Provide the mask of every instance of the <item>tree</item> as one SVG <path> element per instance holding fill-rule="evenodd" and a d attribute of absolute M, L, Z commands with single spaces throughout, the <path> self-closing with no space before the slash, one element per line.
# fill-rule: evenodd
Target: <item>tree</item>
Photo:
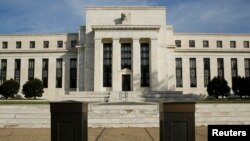
<path fill-rule="evenodd" d="M 15 94 L 17 94 L 19 90 L 20 86 L 20 84 L 14 80 L 12 79 L 5 81 L 0 87 L 0 94 L 7 99 L 10 98 L 8 97 L 14 98 Z"/>
<path fill-rule="evenodd" d="M 213 96 L 217 98 L 220 96 L 225 97 L 223 96 L 227 97 L 229 95 L 230 91 L 230 86 L 229 88 L 227 81 L 222 77 L 218 76 L 216 77 L 215 77 L 208 83 L 207 90 L 209 96 Z"/>
<path fill-rule="evenodd" d="M 238 78 L 234 78 L 233 81 L 233 85 L 232 90 L 233 90 L 235 95 L 239 95 L 242 99 L 243 97 L 244 95 L 245 97 L 249 95 L 250 91 L 249 89 L 250 85 L 249 82 L 250 84 L 250 79 L 242 77 L 236 77 Z"/>
<path fill-rule="evenodd" d="M 44 93 L 43 89 L 44 89 L 42 81 L 36 78 L 35 79 L 27 81 L 23 86 L 22 92 L 25 96 L 27 98 L 32 98 L 36 99 L 36 97 L 42 97 L 43 92 Z"/>
<path fill-rule="evenodd" d="M 245 78 L 245 86 L 246 96 L 248 96 L 249 98 L 250 94 L 250 78 Z"/>

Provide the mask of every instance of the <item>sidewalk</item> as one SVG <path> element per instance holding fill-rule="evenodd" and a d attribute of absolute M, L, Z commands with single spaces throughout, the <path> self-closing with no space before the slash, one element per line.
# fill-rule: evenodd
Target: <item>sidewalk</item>
<path fill-rule="evenodd" d="M 88 141 L 159 141 L 159 128 L 89 128 Z M 46 128 L 47 129 L 40 128 L 42 129 L 8 129 L 0 128 L 0 141 L 50 141 L 50 129 Z M 207 141 L 207 127 L 203 126 L 199 126 L 201 127 L 196 127 L 196 141 Z"/>

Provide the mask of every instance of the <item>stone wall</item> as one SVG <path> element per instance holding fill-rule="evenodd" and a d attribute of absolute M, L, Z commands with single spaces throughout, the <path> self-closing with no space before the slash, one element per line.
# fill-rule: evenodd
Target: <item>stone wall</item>
<path fill-rule="evenodd" d="M 89 107 L 88 119 L 89 127 L 159 127 L 159 112 L 157 104 L 137 105 L 100 105 L 91 103 Z M 50 128 L 50 116 L 49 105 L 0 105 L 0 128 Z M 196 126 L 212 124 L 250 124 L 250 104 L 196 104 Z"/>
<path fill-rule="evenodd" d="M 196 116 L 195 114 L 196 120 L 195 118 L 196 125 L 200 125 L 217 124 L 250 124 L 250 104 L 196 104 Z"/>

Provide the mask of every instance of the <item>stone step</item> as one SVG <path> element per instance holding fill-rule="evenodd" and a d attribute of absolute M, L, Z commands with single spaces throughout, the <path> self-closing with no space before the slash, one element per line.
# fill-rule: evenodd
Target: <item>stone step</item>
<path fill-rule="evenodd" d="M 95 102 L 108 102 L 109 97 L 109 93 L 105 92 L 70 92 L 70 94 L 68 95 L 61 96 L 61 100 L 73 100 L 80 101 Z"/>
<path fill-rule="evenodd" d="M 145 94 L 141 96 L 144 98 L 180 98 L 191 97 L 193 96 L 187 95 L 173 94 Z"/>
<path fill-rule="evenodd" d="M 179 97 L 181 98 L 175 97 L 177 98 L 144 98 L 144 101 L 147 102 L 157 102 L 172 101 L 192 101 L 195 99 L 191 98 L 185 98 Z"/>
<path fill-rule="evenodd" d="M 93 102 L 104 102 L 108 101 L 107 98 L 103 97 L 94 97 L 90 98 L 86 97 L 88 98 L 84 97 L 61 97 L 60 101 L 61 100 L 71 100 L 78 101 Z"/>
<path fill-rule="evenodd" d="M 101 103 L 89 104 L 89 110 L 96 109 L 110 109 L 108 110 L 113 109 L 143 109 L 147 110 L 158 109 L 158 103 L 154 103 L 148 102 L 149 103 L 143 102 L 145 103 L 137 102 L 116 102 L 112 103 Z"/>
<path fill-rule="evenodd" d="M 75 91 L 71 91 L 70 90 L 69 95 L 109 95 L 110 92 L 101 92 L 87 91 L 77 91 L 79 92 Z"/>
<path fill-rule="evenodd" d="M 181 91 L 146 91 L 142 93 L 145 94 L 167 94 L 165 95 L 169 94 L 173 94 L 178 95 L 179 94 L 180 95 L 184 93 Z"/>

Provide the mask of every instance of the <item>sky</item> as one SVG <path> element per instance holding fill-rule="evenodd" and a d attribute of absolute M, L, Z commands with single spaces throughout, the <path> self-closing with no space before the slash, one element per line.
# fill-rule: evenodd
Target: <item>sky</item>
<path fill-rule="evenodd" d="M 80 25 L 85 25 L 85 12 L 84 10 L 86 6 L 123 6 L 126 4 L 126 0 L 0 0 L 0 34 L 36 33 L 76 33 Z M 167 24 L 173 25 L 175 32 L 196 32 L 205 33 L 203 32 L 212 33 L 250 33 L 250 0 L 127 0 L 128 6 L 163 6 L 167 7 Z"/>

